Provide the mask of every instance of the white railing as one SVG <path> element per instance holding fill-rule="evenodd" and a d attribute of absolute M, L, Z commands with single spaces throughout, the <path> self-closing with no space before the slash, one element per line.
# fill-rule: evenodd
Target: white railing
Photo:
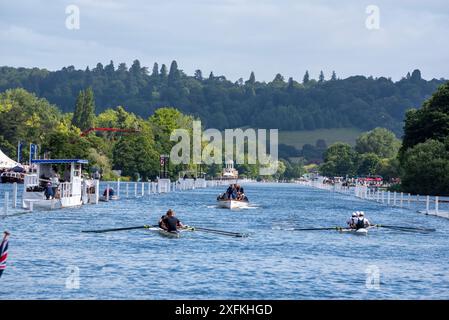
<path fill-rule="evenodd" d="M 31 186 L 35 186 L 39 185 L 39 180 L 36 174 L 31 174 L 33 175 L 25 175 L 24 179 L 24 183 L 25 187 Z"/>
<path fill-rule="evenodd" d="M 71 197 L 72 193 L 72 183 L 68 182 L 64 182 L 66 183 L 60 183 L 59 186 L 60 193 L 60 197 L 63 198 Z"/>
<path fill-rule="evenodd" d="M 442 217 L 449 218 L 449 197 L 440 196 L 418 195 L 413 195 L 408 193 L 389 191 L 382 187 L 359 185 L 348 187 L 344 186 L 340 183 L 332 184 L 324 184 L 320 181 L 300 181 L 299 184 L 309 186 L 315 188 L 327 190 L 356 197 L 364 200 L 376 202 L 382 205 L 413 210 L 420 213 Z"/>

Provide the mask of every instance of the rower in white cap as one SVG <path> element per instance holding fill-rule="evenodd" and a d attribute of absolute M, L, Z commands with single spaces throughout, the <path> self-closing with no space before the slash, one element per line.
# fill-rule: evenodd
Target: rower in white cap
<path fill-rule="evenodd" d="M 358 212 L 353 212 L 351 218 L 348 219 L 347 223 L 349 227 L 349 228 L 354 229 L 356 228 L 356 226 L 358 219 L 358 213 L 360 212 L 356 211 Z"/>

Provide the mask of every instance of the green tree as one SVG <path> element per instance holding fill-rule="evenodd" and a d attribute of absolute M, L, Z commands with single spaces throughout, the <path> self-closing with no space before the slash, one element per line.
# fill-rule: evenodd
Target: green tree
<path fill-rule="evenodd" d="M 20 89 L 11 89 L 0 94 L 0 134 L 4 140 L 3 144 L 6 145 L 6 142 L 12 146 L 16 146 L 19 140 L 26 142 L 42 143 L 49 131 L 57 125 L 61 118 L 61 114 L 56 107 L 52 105 L 45 99 L 38 98 L 33 94 L 19 88 Z"/>
<path fill-rule="evenodd" d="M 171 148 L 175 143 L 169 139 L 171 133 L 176 129 L 181 128 L 186 129 L 192 131 L 192 125 L 193 117 L 184 115 L 178 110 L 174 108 L 166 108 L 161 108 L 157 109 L 154 113 L 149 119 L 151 126 L 152 126 L 155 140 L 161 153 L 170 153 Z"/>
<path fill-rule="evenodd" d="M 420 143 L 409 149 L 404 154 L 401 163 L 403 170 L 403 174 L 401 178 L 402 182 L 402 189 L 406 192 L 429 195 L 438 195 L 445 196 L 449 195 L 449 142 L 448 138 L 444 143 L 440 141 L 430 139 L 423 143 Z"/>
<path fill-rule="evenodd" d="M 334 71 L 332 71 L 331 81 L 336 81 L 337 79 L 336 72 Z"/>
<path fill-rule="evenodd" d="M 310 78 L 308 70 L 306 70 L 306 71 L 303 78 L 303 84 L 307 84 L 310 80 Z"/>
<path fill-rule="evenodd" d="M 256 80 L 255 79 L 255 75 L 253 71 L 252 71 L 249 78 L 246 83 L 247 84 L 252 86 L 253 85 L 254 85 Z"/>
<path fill-rule="evenodd" d="M 163 80 L 163 82 L 167 80 L 168 75 L 167 68 L 165 64 L 162 64 L 160 71 L 160 77 L 162 82 Z"/>
<path fill-rule="evenodd" d="M 159 67 L 157 62 L 155 62 L 153 66 L 152 72 L 151 76 L 156 79 L 158 78 L 159 74 Z"/>
<path fill-rule="evenodd" d="M 42 146 L 42 151 L 48 153 L 49 157 L 55 159 L 69 159 L 78 158 L 85 159 L 89 157 L 89 151 L 90 145 L 88 141 L 85 137 L 80 137 L 80 133 L 79 129 L 73 129 L 68 127 L 63 123 L 61 122 L 48 134 Z"/>
<path fill-rule="evenodd" d="M 358 156 L 358 163 L 357 174 L 360 175 L 375 175 L 377 174 L 380 167 L 380 163 L 381 161 L 380 157 L 376 154 L 372 153 L 365 153 Z"/>
<path fill-rule="evenodd" d="M 113 160 L 114 168 L 122 170 L 122 175 L 134 177 L 138 175 L 144 180 L 158 176 L 159 164 L 158 154 L 154 147 L 155 145 L 151 134 L 149 130 L 144 130 L 138 134 L 128 135 L 123 137 L 118 141 L 113 150 Z"/>
<path fill-rule="evenodd" d="M 90 86 L 85 92 L 84 99 L 84 109 L 81 118 L 81 125 L 80 129 L 85 130 L 94 127 L 95 117 L 95 103 L 93 90 Z"/>
<path fill-rule="evenodd" d="M 73 125 L 79 128 L 83 131 L 88 129 L 94 127 L 95 117 L 95 104 L 93 91 L 91 87 L 84 91 L 80 91 L 76 102 L 75 111 L 73 115 L 72 122 Z"/>
<path fill-rule="evenodd" d="M 391 158 L 396 156 L 400 147 L 401 143 L 396 137 L 394 133 L 384 128 L 376 128 L 372 130 L 364 133 L 359 136 L 356 141 L 355 150 L 359 153 L 364 154 L 368 153 L 372 153 L 382 158 Z"/>
<path fill-rule="evenodd" d="M 320 71 L 319 78 L 319 82 L 322 83 L 323 83 L 325 79 L 323 71 Z"/>
<path fill-rule="evenodd" d="M 357 155 L 350 145 L 345 143 L 337 142 L 332 145 L 326 150 L 324 158 L 325 162 L 321 165 L 320 169 L 320 173 L 325 176 L 339 176 L 354 175 L 357 169 Z"/>
<path fill-rule="evenodd" d="M 378 175 L 382 176 L 385 181 L 390 181 L 391 179 L 400 177 L 401 173 L 400 164 L 398 159 L 396 158 L 392 158 L 388 159 L 381 159 L 379 165 L 377 172 Z"/>
<path fill-rule="evenodd" d="M 431 98 L 424 102 L 423 107 L 418 110 L 409 110 L 406 114 L 403 143 L 401 150 L 401 154 L 418 143 L 422 143 L 429 139 L 433 139 L 441 141 L 445 139 L 449 134 L 449 82 L 448 82 L 438 88 Z"/>
<path fill-rule="evenodd" d="M 202 71 L 199 69 L 197 69 L 196 71 L 195 69 L 194 78 L 197 80 L 202 81 L 203 79 Z"/>
<path fill-rule="evenodd" d="M 72 124 L 77 127 L 81 127 L 82 115 L 84 111 L 85 92 L 82 90 L 81 90 L 78 95 L 75 106 L 75 109 L 72 120 Z"/>
<path fill-rule="evenodd" d="M 14 146 L 6 140 L 4 138 L 1 134 L 0 137 L 0 150 L 8 156 L 13 159 L 15 159 L 17 156 L 17 147 Z"/>
<path fill-rule="evenodd" d="M 170 70 L 168 76 L 168 83 L 169 85 L 174 86 L 179 85 L 180 77 L 180 73 L 178 69 L 177 62 L 174 60 L 173 60 L 170 66 Z"/>

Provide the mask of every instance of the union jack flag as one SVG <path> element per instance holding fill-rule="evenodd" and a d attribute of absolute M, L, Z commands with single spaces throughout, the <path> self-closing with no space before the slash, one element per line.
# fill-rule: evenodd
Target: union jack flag
<path fill-rule="evenodd" d="M 0 245 L 0 278 L 2 274 L 4 269 L 6 268 L 6 262 L 8 254 L 8 243 L 9 233 L 5 232 L 5 233 L 4 237 Z"/>

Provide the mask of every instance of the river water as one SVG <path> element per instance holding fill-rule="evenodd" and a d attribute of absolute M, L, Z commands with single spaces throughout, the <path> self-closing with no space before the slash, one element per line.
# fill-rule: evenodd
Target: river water
<path fill-rule="evenodd" d="M 232 211 L 215 207 L 215 199 L 221 188 L 195 190 L 133 198 L 72 209 L 29 213 L 0 219 L 0 229 L 11 231 L 8 265 L 0 281 L 0 299 L 445 299 L 449 299 L 449 220 L 427 216 L 405 209 L 393 208 L 339 194 L 292 184 L 255 184 L 245 184 L 245 190 L 253 205 L 250 209 Z M 236 238 L 199 232 L 185 232 L 180 239 L 169 239 L 149 230 L 135 230 L 98 234 L 84 233 L 80 230 L 99 229 L 154 224 L 167 208 L 173 208 L 185 224 L 238 232 L 250 232 L 249 238 Z M 335 231 L 284 231 L 278 229 L 296 227 L 323 227 L 342 226 L 353 210 L 364 210 L 371 221 L 382 224 L 431 227 L 438 230 L 432 233 L 403 232 L 384 229 L 373 229 L 366 237 L 339 233 Z M 0 184 L 0 194 L 11 187 Z"/>

